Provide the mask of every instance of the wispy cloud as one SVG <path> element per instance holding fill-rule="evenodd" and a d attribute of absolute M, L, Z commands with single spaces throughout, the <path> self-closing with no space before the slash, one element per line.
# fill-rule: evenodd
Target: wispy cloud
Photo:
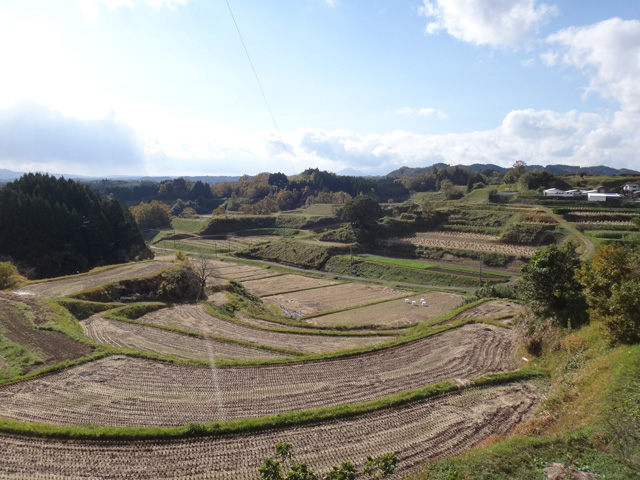
<path fill-rule="evenodd" d="M 487 45 L 495 47 L 516 47 L 524 42 L 545 22 L 551 17 L 557 14 L 556 7 L 533 0 L 425 0 L 423 5 L 418 12 L 430 20 L 426 27 L 425 32 L 430 35 L 445 31 L 450 35 L 459 40 L 476 45 Z"/>
<path fill-rule="evenodd" d="M 433 108 L 421 108 L 407 107 L 403 107 L 396 110 L 396 114 L 401 115 L 424 116 L 428 117 L 431 116 L 435 116 L 440 119 L 447 119 L 448 115 L 444 112 Z"/>

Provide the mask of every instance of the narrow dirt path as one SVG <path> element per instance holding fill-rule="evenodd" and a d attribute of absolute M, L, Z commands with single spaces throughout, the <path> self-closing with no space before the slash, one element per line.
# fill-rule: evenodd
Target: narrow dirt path
<path fill-rule="evenodd" d="M 595 247 L 593 243 L 571 223 L 567 221 L 560 215 L 554 213 L 550 207 L 539 207 L 543 210 L 551 217 L 555 219 L 561 226 L 570 232 L 573 236 L 577 238 L 581 245 L 579 249 L 582 261 L 590 258 L 595 251 Z"/>

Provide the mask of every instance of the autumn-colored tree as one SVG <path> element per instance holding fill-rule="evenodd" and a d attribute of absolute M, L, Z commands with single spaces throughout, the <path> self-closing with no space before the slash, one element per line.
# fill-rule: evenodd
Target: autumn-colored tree
<path fill-rule="evenodd" d="M 140 229 L 144 230 L 151 229 L 171 228 L 171 210 L 169 206 L 163 203 L 154 200 L 148 203 L 142 202 L 138 205 L 130 208 L 130 210 L 136 221 Z"/>
<path fill-rule="evenodd" d="M 578 274 L 579 281 L 584 285 L 592 320 L 604 322 L 611 334 L 613 340 L 629 343 L 640 341 L 640 253 L 613 245 L 608 245 L 599 249 L 590 262 L 583 265 Z"/>

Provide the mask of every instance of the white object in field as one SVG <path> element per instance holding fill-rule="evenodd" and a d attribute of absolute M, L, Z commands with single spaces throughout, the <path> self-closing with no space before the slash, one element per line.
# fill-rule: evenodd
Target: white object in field
<path fill-rule="evenodd" d="M 410 301 L 407 297 L 405 300 L 405 303 L 410 303 Z"/>
<path fill-rule="evenodd" d="M 529 362 L 529 360 L 525 357 L 521 357 L 523 361 Z"/>
<path fill-rule="evenodd" d="M 426 302 L 422 302 L 422 306 L 425 306 L 426 308 L 427 304 Z"/>
<path fill-rule="evenodd" d="M 415 306 L 417 306 L 417 302 L 416 301 L 412 301 L 412 305 Z"/>
<path fill-rule="evenodd" d="M 424 297 L 423 299 L 422 297 L 420 300 L 421 303 L 424 303 L 425 301 Z"/>

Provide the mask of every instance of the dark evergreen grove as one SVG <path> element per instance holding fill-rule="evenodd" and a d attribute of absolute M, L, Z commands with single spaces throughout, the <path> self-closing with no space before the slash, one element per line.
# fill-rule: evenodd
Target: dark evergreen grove
<path fill-rule="evenodd" d="M 99 194 L 88 187 L 77 182 L 47 175 L 29 173 L 0 189 L 0 257 L 14 261 L 28 277 L 39 278 L 57 276 L 86 271 L 96 266 L 125 262 L 137 259 L 152 258 L 153 255 L 146 245 L 132 215 L 113 198 L 102 199 Z"/>

